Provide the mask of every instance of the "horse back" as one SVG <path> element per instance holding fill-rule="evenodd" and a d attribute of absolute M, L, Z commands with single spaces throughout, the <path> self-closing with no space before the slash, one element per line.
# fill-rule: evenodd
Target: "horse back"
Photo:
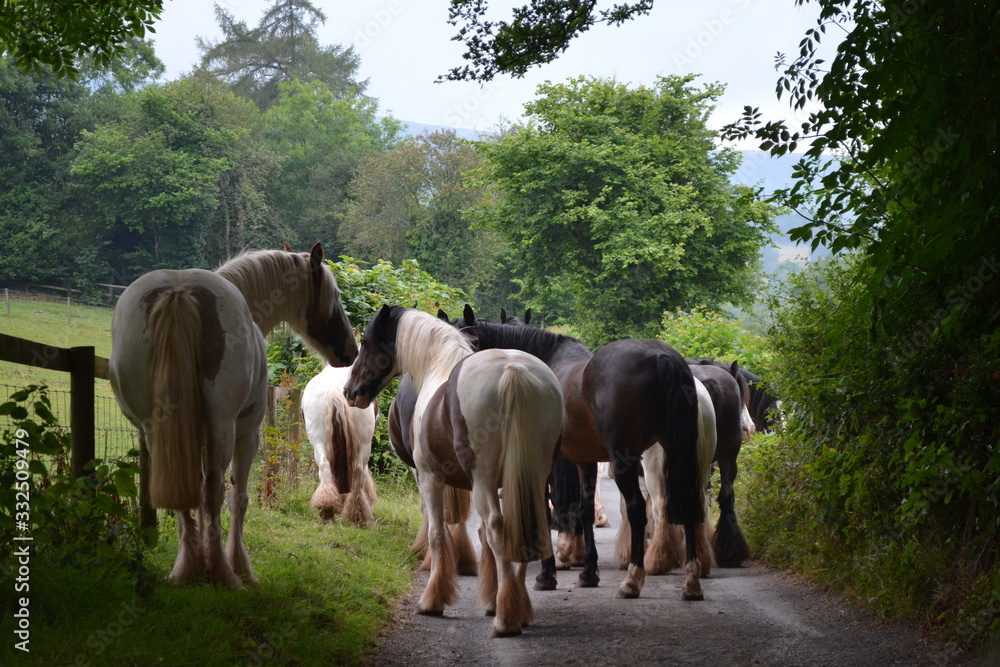
<path fill-rule="evenodd" d="M 136 424 L 150 419 L 154 410 L 148 378 L 151 336 L 148 319 L 153 306 L 162 295 L 172 290 L 181 289 L 188 291 L 196 303 L 200 323 L 199 340 L 201 362 L 199 370 L 207 415 L 238 422 L 237 435 L 257 426 L 263 417 L 266 395 L 266 352 L 262 334 L 254 323 L 242 294 L 229 282 L 210 271 L 192 269 L 183 271 L 163 270 L 153 271 L 139 278 L 123 292 L 116 305 L 112 322 L 112 350 L 109 367 L 113 388 L 124 413 Z"/>

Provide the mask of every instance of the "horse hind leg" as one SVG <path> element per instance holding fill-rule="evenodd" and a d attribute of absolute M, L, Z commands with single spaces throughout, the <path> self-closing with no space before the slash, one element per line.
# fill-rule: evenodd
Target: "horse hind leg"
<path fill-rule="evenodd" d="M 224 498 L 223 468 L 209 464 L 209 470 L 206 471 L 202 504 L 198 511 L 200 527 L 202 531 L 206 579 L 209 583 L 220 584 L 228 588 L 237 589 L 241 586 L 229 559 L 224 552 L 222 541 L 221 510 Z"/>
<path fill-rule="evenodd" d="M 713 539 L 714 554 L 717 563 L 720 567 L 729 568 L 740 567 L 744 561 L 750 557 L 749 549 L 738 523 L 735 511 L 735 499 L 733 489 L 733 483 L 736 473 L 736 466 L 735 462 L 723 464 L 720 461 L 720 489 L 718 499 L 720 514 Z"/>
<path fill-rule="evenodd" d="M 375 520 L 369 496 L 366 490 L 365 475 L 367 467 L 363 465 L 352 470 L 351 489 L 344 500 L 342 511 L 344 519 L 354 524 L 362 526 L 368 526 Z"/>
<path fill-rule="evenodd" d="M 532 620 L 533 612 L 529 596 L 522 577 L 518 576 L 510 562 L 502 559 L 499 555 L 502 551 L 503 518 L 501 513 L 498 499 L 495 493 L 474 489 L 473 493 L 477 509 L 483 520 L 483 528 L 487 544 L 483 547 L 492 551 L 496 563 L 497 581 L 495 616 L 493 625 L 495 637 L 503 637 L 516 636 L 522 634 L 522 627 Z"/>
<path fill-rule="evenodd" d="M 310 506 L 319 513 L 320 518 L 326 521 L 331 521 L 337 513 L 341 512 L 345 500 L 334 483 L 330 462 L 325 452 L 317 448 L 316 452 L 317 465 L 320 481 L 311 498 Z"/>
<path fill-rule="evenodd" d="M 184 584 L 202 580 L 205 574 L 205 563 L 200 533 L 197 520 L 191 516 L 190 511 L 176 511 L 176 515 L 178 527 L 179 551 L 174 566 L 168 578 L 180 584 Z"/>
<path fill-rule="evenodd" d="M 232 465 L 232 486 L 229 493 L 230 529 L 226 545 L 226 556 L 235 574 L 248 584 L 255 585 L 257 582 L 252 569 L 243 539 L 243 533 L 246 511 L 249 503 L 248 494 L 248 481 L 250 469 L 259 444 L 259 434 L 254 429 L 251 434 L 237 440 Z"/>
<path fill-rule="evenodd" d="M 636 466 L 632 465 L 621 470 L 616 470 L 615 480 L 622 495 L 625 499 L 628 519 L 631 525 L 631 537 L 629 566 L 626 578 L 619 587 L 619 597 L 629 599 L 639 597 L 645 580 L 644 557 L 645 553 L 646 509 L 646 503 L 639 486 Z"/>
<path fill-rule="evenodd" d="M 477 558 L 474 547 L 469 534 L 466 522 L 462 522 L 448 525 L 456 551 L 458 574 L 465 576 L 476 576 L 478 572 L 478 567 Z"/>

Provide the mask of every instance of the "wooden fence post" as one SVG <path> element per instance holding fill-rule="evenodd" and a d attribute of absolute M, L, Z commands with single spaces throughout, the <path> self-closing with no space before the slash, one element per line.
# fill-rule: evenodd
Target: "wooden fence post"
<path fill-rule="evenodd" d="M 71 457 L 71 469 L 74 476 L 79 477 L 86 474 L 85 467 L 95 456 L 95 381 L 94 376 L 95 356 L 94 347 L 73 347 L 69 349 L 69 370 L 71 378 L 71 399 L 70 403 L 72 448 Z"/>
<path fill-rule="evenodd" d="M 4 290 L 5 296 L 6 314 L 10 315 L 10 307 L 9 290 L 10 289 L 6 288 Z"/>

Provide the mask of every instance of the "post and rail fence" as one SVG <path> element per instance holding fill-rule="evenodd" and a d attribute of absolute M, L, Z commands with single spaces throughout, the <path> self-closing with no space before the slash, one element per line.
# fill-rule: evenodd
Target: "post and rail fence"
<path fill-rule="evenodd" d="M 96 356 L 94 346 L 62 348 L 0 333 L 0 362 L 7 362 L 62 372 L 70 373 L 70 401 L 71 471 L 76 478 L 86 474 L 86 465 L 96 457 L 95 379 L 110 380 L 108 359 Z M 277 403 L 288 400 L 288 411 L 285 439 L 288 444 L 285 462 L 277 459 L 273 438 L 263 437 L 266 486 L 270 488 L 272 477 L 280 467 L 286 475 L 298 475 L 297 457 L 293 455 L 302 440 L 302 430 L 299 415 L 301 400 L 301 389 L 269 387 L 267 399 L 268 405 L 263 426 L 266 431 L 279 427 Z M 139 465 L 139 511 L 142 528 L 156 526 L 156 514 L 148 499 L 149 459 L 143 447 L 136 447 L 140 450 Z"/>

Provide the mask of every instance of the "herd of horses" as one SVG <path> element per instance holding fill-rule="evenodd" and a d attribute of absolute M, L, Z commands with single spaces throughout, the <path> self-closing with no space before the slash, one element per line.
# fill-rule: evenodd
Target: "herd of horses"
<path fill-rule="evenodd" d="M 594 530 L 598 463 L 606 462 L 624 502 L 617 554 L 627 572 L 618 596 L 638 598 L 646 575 L 684 568 L 683 600 L 703 600 L 701 580 L 714 566 L 737 567 L 750 556 L 736 519 L 733 487 L 740 444 L 756 430 L 770 427 L 774 404 L 757 377 L 737 365 L 687 359 L 659 340 L 629 339 L 612 342 L 592 353 L 580 340 L 530 326 L 530 310 L 522 320 L 502 313 L 500 324 L 478 318 L 469 306 L 456 321 L 399 306 L 382 306 L 367 326 L 359 344 L 341 303 L 338 287 L 317 243 L 310 252 L 260 251 L 240 255 L 216 270 L 154 271 L 136 280 L 119 298 L 112 324 L 111 383 L 120 407 L 138 429 L 150 483 L 140 491 L 152 506 L 177 513 L 180 538 L 171 578 L 179 582 L 207 581 L 234 588 L 256 581 L 242 540 L 249 472 L 265 407 L 267 369 L 264 337 L 282 320 L 329 364 L 307 384 L 301 405 L 320 480 L 311 504 L 325 519 L 338 514 L 359 525 L 371 522 L 375 490 L 367 465 L 378 408 L 377 396 L 395 377 L 402 377 L 388 415 L 390 439 L 397 454 L 416 474 L 424 520 L 413 548 L 423 550 L 430 576 L 419 602 L 420 614 L 440 615 L 458 599 L 458 574 L 479 574 L 479 594 L 497 636 L 519 635 L 534 614 L 525 581 L 526 562 L 542 561 L 535 589 L 555 589 L 557 569 L 582 564 L 578 585 L 591 588 L 600 582 Z M 720 467 L 719 520 L 713 528 L 708 520 L 708 482 L 713 461 Z M 478 563 L 465 524 L 471 503 L 480 515 L 481 556 Z M 230 526 L 224 550 L 220 517 L 227 470 L 231 465 Z M 559 530 L 558 549 L 552 549 L 551 528 Z"/>

